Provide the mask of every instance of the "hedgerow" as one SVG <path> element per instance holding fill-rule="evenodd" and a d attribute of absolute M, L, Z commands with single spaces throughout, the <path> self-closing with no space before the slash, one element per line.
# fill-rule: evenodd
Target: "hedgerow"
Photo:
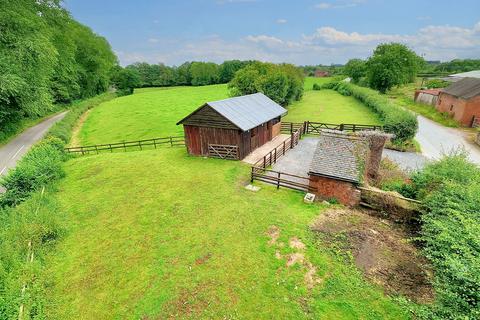
<path fill-rule="evenodd" d="M 71 138 L 72 129 L 79 117 L 87 110 L 103 102 L 113 98 L 116 94 L 104 94 L 94 98 L 74 104 L 65 117 L 51 128 L 44 139 L 35 145 L 19 162 L 16 168 L 10 171 L 0 182 L 7 190 L 0 198 L 0 206 L 14 206 L 28 198 L 30 194 L 44 186 L 62 177 L 63 175 L 62 162 L 66 160 L 67 156 L 64 152 L 64 147 Z"/>
<path fill-rule="evenodd" d="M 392 102 L 386 97 L 374 90 L 349 83 L 341 81 L 342 82 L 332 82 L 326 83 L 320 86 L 314 86 L 313 90 L 326 89 L 334 89 L 342 95 L 355 97 L 369 107 L 378 114 L 384 123 L 384 130 L 395 135 L 393 141 L 400 144 L 413 139 L 418 129 L 418 123 L 415 115 Z"/>
<path fill-rule="evenodd" d="M 436 301 L 426 318 L 447 319 L 480 319 L 480 176 L 480 169 L 469 162 L 464 154 L 454 154 L 444 158 L 440 161 L 429 165 L 423 170 L 413 175 L 410 192 L 423 202 L 422 225 L 420 238 L 425 256 L 430 260 L 434 268 L 434 286 L 436 293 Z"/>

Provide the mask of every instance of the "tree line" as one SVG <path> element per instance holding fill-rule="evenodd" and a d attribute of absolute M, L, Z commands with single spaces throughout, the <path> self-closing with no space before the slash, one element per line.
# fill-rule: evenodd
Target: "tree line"
<path fill-rule="evenodd" d="M 22 117 L 34 117 L 44 115 L 52 111 L 55 103 L 68 103 L 81 98 L 90 97 L 108 90 L 112 68 L 117 64 L 117 59 L 106 39 L 96 34 L 89 28 L 74 20 L 69 13 L 60 4 L 60 0 L 1 0 L 0 21 L 0 87 L 0 134 L 13 130 Z"/>
<path fill-rule="evenodd" d="M 171 86 L 191 85 L 195 86 L 199 86 L 224 83 L 230 82 L 237 71 L 254 62 L 252 61 L 229 60 L 219 64 L 211 62 L 186 62 L 178 66 L 167 66 L 163 64 L 151 64 L 144 62 L 140 62 L 129 65 L 124 68 L 116 67 L 112 77 L 113 82 L 122 93 L 128 94 L 133 92 L 133 88 L 144 87 Z"/>

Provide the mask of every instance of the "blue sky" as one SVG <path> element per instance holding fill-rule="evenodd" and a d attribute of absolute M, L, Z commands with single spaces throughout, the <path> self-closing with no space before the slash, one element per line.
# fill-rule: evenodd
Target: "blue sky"
<path fill-rule="evenodd" d="M 94 31 L 108 39 L 123 65 L 139 61 L 177 65 L 188 60 L 221 62 L 230 59 L 254 59 L 276 62 L 288 62 L 298 64 L 320 64 L 343 63 L 354 57 L 367 58 L 373 49 L 378 43 L 395 41 L 405 43 L 429 60 L 450 60 L 454 58 L 480 58 L 480 0 L 438 0 L 434 1 L 420 0 L 324 0 L 312 1 L 302 0 L 292 1 L 270 0 L 219 0 L 173 1 L 135 0 L 65 0 L 64 5 L 77 20 L 91 27 Z"/>

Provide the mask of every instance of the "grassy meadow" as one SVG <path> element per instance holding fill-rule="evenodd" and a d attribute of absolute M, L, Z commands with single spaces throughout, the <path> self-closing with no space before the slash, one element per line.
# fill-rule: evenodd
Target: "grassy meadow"
<path fill-rule="evenodd" d="M 312 90 L 305 92 L 302 100 L 294 103 L 288 107 L 288 114 L 283 118 L 287 121 L 298 122 L 302 122 L 306 120 L 331 123 L 345 123 L 368 124 L 382 124 L 377 114 L 373 113 L 369 108 L 353 97 L 341 95 L 333 90 L 322 90 L 316 91 Z"/>
<path fill-rule="evenodd" d="M 47 313 L 48 318 L 61 319 L 177 318 L 182 319 L 270 319 L 273 315 L 279 319 L 405 319 L 408 315 L 379 289 L 367 283 L 355 268 L 343 262 L 314 238 L 308 227 L 322 211 L 322 206 L 303 204 L 302 193 L 265 186 L 257 194 L 242 188 L 249 178 L 249 167 L 239 162 L 189 157 L 182 146 L 139 152 L 105 154 L 77 158 L 68 162 L 66 168 L 67 177 L 60 182 L 57 196 L 67 225 L 64 237 L 54 253 L 47 258 L 48 269 L 42 276 L 49 283 Z M 297 237 L 306 245 L 305 258 L 315 266 L 318 283 L 309 290 L 305 284 L 306 268 L 300 265 L 286 266 L 287 255 L 297 251 L 287 246 L 291 237 Z M 276 225 L 281 231 L 276 245 L 269 245 L 268 229 Z M 278 251 L 282 258 L 275 257 Z"/>
<path fill-rule="evenodd" d="M 249 179 L 250 167 L 240 162 L 190 157 L 183 147 L 167 147 L 154 150 L 105 154 L 73 158 L 65 164 L 66 177 L 56 185 L 58 191 L 55 196 L 60 208 L 55 213 L 63 222 L 65 231 L 57 247 L 46 258 L 47 269 L 38 277 L 47 289 L 45 311 L 47 318 L 58 319 L 167 319 L 329 319 L 409 319 L 408 312 L 379 288 L 367 282 L 353 265 L 322 245 L 308 228 L 325 209 L 320 204 L 303 204 L 303 193 L 261 185 L 262 189 L 256 193 L 243 189 Z M 92 110 L 80 133 L 84 142 L 93 143 L 171 134 L 177 120 L 206 101 L 226 97 L 225 85 L 194 88 L 148 89 L 107 102 Z M 289 255 L 301 252 L 308 263 L 287 266 Z M 295 237 L 305 244 L 305 249 L 293 249 L 288 242 Z M 273 226 L 278 227 L 279 236 L 273 244 L 268 233 Z"/>

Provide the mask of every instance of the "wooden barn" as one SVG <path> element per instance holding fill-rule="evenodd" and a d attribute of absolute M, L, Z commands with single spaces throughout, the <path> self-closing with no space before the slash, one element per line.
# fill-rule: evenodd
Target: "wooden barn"
<path fill-rule="evenodd" d="M 243 159 L 252 151 L 269 141 L 280 133 L 281 121 L 281 116 L 288 111 L 262 93 L 247 95 L 206 103 L 176 124 L 184 125 L 185 140 L 187 148 L 189 154 L 230 159 Z"/>

